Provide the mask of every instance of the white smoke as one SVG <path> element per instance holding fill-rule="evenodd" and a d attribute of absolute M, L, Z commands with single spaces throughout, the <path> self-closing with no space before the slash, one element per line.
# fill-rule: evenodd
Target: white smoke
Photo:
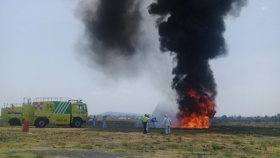
<path fill-rule="evenodd" d="M 174 100 L 174 102 L 168 101 L 164 101 L 159 103 L 158 104 L 153 112 L 151 116 L 151 118 L 156 117 L 157 121 L 156 126 L 157 128 L 161 128 L 164 126 L 162 126 L 165 115 L 165 114 L 169 114 L 168 115 L 171 120 L 171 126 L 175 126 L 176 125 L 178 121 L 176 115 L 178 111 L 178 106 Z"/>

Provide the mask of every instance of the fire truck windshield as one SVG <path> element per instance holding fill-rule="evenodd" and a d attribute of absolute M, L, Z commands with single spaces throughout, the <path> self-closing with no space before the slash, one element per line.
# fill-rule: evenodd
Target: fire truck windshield
<path fill-rule="evenodd" d="M 77 106 L 77 109 L 86 111 L 87 113 L 87 105 L 85 104 L 81 104 Z"/>

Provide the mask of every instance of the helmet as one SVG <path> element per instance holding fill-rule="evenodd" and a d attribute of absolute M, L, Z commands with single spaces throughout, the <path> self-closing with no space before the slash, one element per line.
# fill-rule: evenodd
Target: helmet
<path fill-rule="evenodd" d="M 168 115 L 169 114 L 165 114 L 166 118 Z"/>

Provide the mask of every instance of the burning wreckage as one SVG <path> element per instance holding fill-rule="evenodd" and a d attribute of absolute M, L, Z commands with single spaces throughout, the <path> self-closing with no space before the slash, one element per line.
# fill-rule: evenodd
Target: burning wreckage
<path fill-rule="evenodd" d="M 210 120 L 215 114 L 215 98 L 217 93 L 215 80 L 208 61 L 223 55 L 227 53 L 227 47 L 223 35 L 225 28 L 224 18 L 228 15 L 238 17 L 242 7 L 247 5 L 247 0 L 158 0 L 148 6 L 148 13 L 159 16 L 157 22 L 161 52 L 172 52 L 176 65 L 173 69 L 172 73 L 174 76 L 171 87 L 176 91 L 178 107 L 179 111 L 177 115 L 179 121 L 176 127 L 181 128 L 209 128 L 210 124 Z M 140 24 L 143 18 L 140 9 L 144 2 L 141 0 L 100 0 L 96 3 L 92 3 L 95 7 L 88 7 L 91 5 L 83 5 L 82 19 L 85 25 L 87 39 L 89 43 L 87 54 L 89 57 L 102 66 L 107 66 L 114 57 L 123 57 L 126 59 L 142 51 L 135 51 L 140 48 L 136 46 L 139 33 Z"/>

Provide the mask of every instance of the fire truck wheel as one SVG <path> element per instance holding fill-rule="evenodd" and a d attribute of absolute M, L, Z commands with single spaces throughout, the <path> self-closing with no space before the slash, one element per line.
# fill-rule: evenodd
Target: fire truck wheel
<path fill-rule="evenodd" d="M 47 126 L 46 125 L 46 120 L 41 118 L 40 118 L 36 120 L 35 123 L 35 127 L 40 128 Z"/>
<path fill-rule="evenodd" d="M 20 121 L 17 119 L 16 118 L 12 118 L 9 122 L 10 125 L 13 126 L 20 126 Z"/>
<path fill-rule="evenodd" d="M 74 119 L 73 124 L 74 127 L 78 128 L 82 126 L 82 121 L 79 119 Z"/>

